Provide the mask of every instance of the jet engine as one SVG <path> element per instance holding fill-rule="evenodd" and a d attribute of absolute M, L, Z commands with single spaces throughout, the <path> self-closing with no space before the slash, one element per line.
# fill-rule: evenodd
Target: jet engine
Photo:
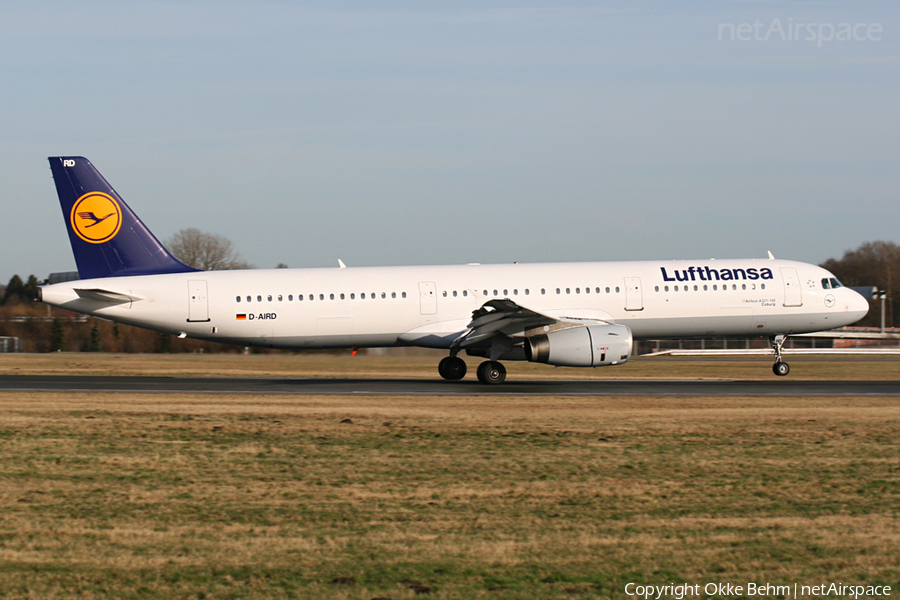
<path fill-rule="evenodd" d="M 605 325 L 581 326 L 527 337 L 524 348 L 527 360 L 558 366 L 591 367 L 614 365 L 625 363 L 632 352 L 633 338 L 631 330 L 623 325 L 607 324 Z"/>

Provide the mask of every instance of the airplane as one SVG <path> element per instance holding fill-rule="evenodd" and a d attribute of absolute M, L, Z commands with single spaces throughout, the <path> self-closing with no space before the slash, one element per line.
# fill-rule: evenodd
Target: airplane
<path fill-rule="evenodd" d="M 259 348 L 312 349 L 412 346 L 443 349 L 449 353 L 438 365 L 439 376 L 452 381 L 463 379 L 468 368 L 459 353 L 487 359 L 477 368 L 477 379 L 485 384 L 500 384 L 507 378 L 503 361 L 522 360 L 558 366 L 594 367 L 626 364 L 636 339 L 679 339 L 695 337 L 766 336 L 773 341 L 775 375 L 786 376 L 790 370 L 781 350 L 788 335 L 833 329 L 856 322 L 868 313 L 868 302 L 826 270 L 810 264 L 773 258 L 753 259 L 371 267 L 320 268 L 201 271 L 185 265 L 171 255 L 90 162 L 84 157 L 49 157 L 49 161 L 80 279 L 41 286 L 38 300 L 63 309 L 179 336 Z"/>

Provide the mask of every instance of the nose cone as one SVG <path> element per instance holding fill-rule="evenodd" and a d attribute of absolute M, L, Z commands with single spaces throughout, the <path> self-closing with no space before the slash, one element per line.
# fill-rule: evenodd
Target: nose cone
<path fill-rule="evenodd" d="M 848 293 L 848 297 L 846 301 L 847 308 L 846 311 L 850 323 L 854 323 L 865 317 L 869 310 L 869 303 L 862 295 L 851 289 L 845 289 Z"/>

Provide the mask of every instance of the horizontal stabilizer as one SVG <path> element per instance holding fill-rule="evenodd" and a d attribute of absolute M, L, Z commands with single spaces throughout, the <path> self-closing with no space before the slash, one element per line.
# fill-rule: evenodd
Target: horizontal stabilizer
<path fill-rule="evenodd" d="M 111 304 L 123 304 L 144 299 L 142 297 L 101 289 L 93 288 L 95 289 L 75 289 L 76 294 L 81 298 L 103 302 Z"/>

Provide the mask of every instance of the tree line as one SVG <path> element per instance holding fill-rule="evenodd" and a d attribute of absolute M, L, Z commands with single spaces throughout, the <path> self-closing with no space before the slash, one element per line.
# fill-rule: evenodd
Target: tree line
<path fill-rule="evenodd" d="M 239 352 L 242 348 L 228 345 L 187 339 L 73 313 L 36 303 L 38 287 L 44 283 L 32 274 L 24 283 L 19 275 L 14 275 L 5 287 L 0 284 L 0 336 L 19 337 L 19 350 L 23 352 L 52 352 L 56 351 L 130 353 L 177 352 Z M 189 266 L 206 271 L 253 268 L 239 255 L 231 241 L 222 236 L 191 228 L 180 231 L 165 240 L 164 245 L 174 257 Z"/>
<path fill-rule="evenodd" d="M 129 352 L 142 353 L 165 352 L 238 352 L 241 348 L 222 344 L 186 339 L 59 310 L 36 302 L 38 286 L 43 283 L 33 274 L 24 281 L 19 275 L 14 275 L 5 286 L 0 285 L 0 336 L 19 337 L 19 351 L 30 352 L 73 351 L 78 352 Z M 897 300 L 900 296 L 900 246 L 892 242 L 876 241 L 863 243 L 859 248 L 846 251 L 841 259 L 829 259 L 819 265 L 833 273 L 847 286 L 873 286 L 887 292 L 885 321 L 888 327 L 896 326 L 895 315 L 900 314 Z M 252 268 L 236 251 L 232 243 L 224 237 L 202 232 L 196 229 L 185 229 L 166 239 L 165 246 L 176 258 L 187 265 L 204 270 L 216 270 Z M 858 325 L 878 327 L 881 314 L 879 301 L 870 301 L 870 312 Z"/>
<path fill-rule="evenodd" d="M 819 265 L 835 274 L 845 286 L 872 286 L 887 292 L 885 308 L 885 323 L 887 327 L 896 327 L 895 315 L 898 315 L 898 300 L 900 300 L 900 248 L 896 243 L 884 241 L 865 242 L 854 250 L 847 250 L 841 259 L 829 259 Z M 874 327 L 880 325 L 881 310 L 879 301 L 870 301 L 870 312 L 857 325 Z"/>

